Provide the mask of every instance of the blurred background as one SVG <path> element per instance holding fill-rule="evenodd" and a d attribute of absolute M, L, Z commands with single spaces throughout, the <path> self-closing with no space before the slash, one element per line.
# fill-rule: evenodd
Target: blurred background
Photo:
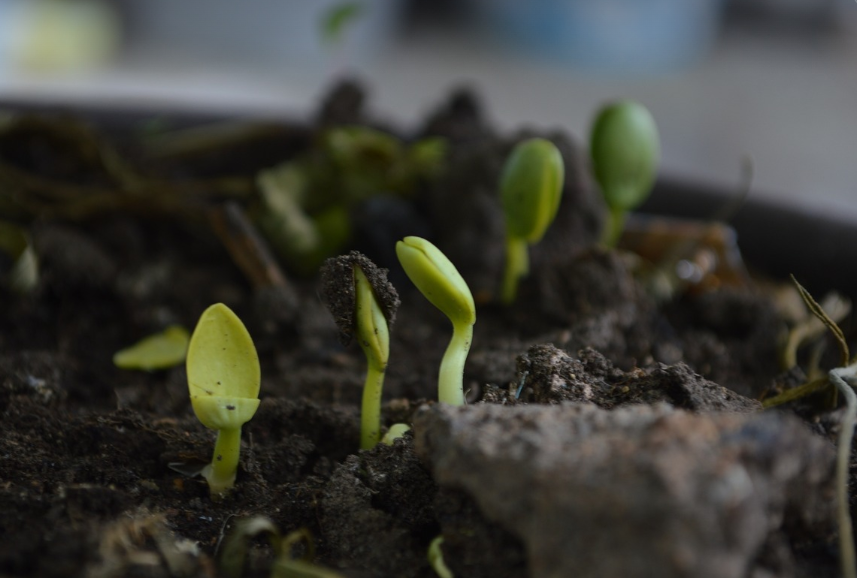
<path fill-rule="evenodd" d="M 357 76 L 369 88 L 371 108 L 379 116 L 406 129 L 414 126 L 455 87 L 468 84 L 480 94 L 495 125 L 510 131 L 525 126 L 562 127 L 584 139 L 594 110 L 605 100 L 628 96 L 648 105 L 661 129 L 664 173 L 701 180 L 731 191 L 740 180 L 742 156 L 751 155 L 755 165 L 754 195 L 776 199 L 809 211 L 857 221 L 857 3 L 853 0 L 362 0 L 245 0 L 0 0 L 0 100 L 128 108 L 186 110 L 268 117 L 299 117 L 315 110 L 317 98 L 340 77 Z"/>

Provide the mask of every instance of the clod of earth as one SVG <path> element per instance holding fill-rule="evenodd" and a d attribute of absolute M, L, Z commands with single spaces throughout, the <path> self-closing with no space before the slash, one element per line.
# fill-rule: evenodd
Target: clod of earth
<path fill-rule="evenodd" d="M 778 546 L 783 526 L 804 528 L 805 536 L 821 536 L 832 531 L 834 452 L 828 443 L 811 433 L 799 419 L 779 414 L 692 413 L 663 404 L 629 406 L 607 411 L 590 404 L 564 404 L 557 406 L 535 405 L 509 408 L 496 405 L 457 407 L 438 405 L 417 412 L 414 423 L 416 450 L 442 488 L 460 488 L 474 499 L 486 518 L 517 537 L 526 547 L 529 575 L 544 578 L 575 576 L 676 577 L 741 577 L 763 570 L 760 552 L 771 551 L 790 559 Z M 467 536 L 443 529 L 445 544 L 466 548 Z M 466 575 L 453 556 L 445 559 L 455 575 Z"/>

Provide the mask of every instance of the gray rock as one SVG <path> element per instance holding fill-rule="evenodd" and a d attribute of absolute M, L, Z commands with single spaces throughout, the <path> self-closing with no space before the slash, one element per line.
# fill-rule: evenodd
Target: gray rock
<path fill-rule="evenodd" d="M 803 528 L 805 532 L 830 532 L 833 528 L 834 450 L 827 441 L 812 434 L 798 419 L 783 414 L 695 413 L 675 409 L 666 404 L 626 406 L 608 412 L 591 404 L 504 406 L 486 405 L 461 407 L 434 405 L 417 412 L 414 423 L 416 450 L 441 486 L 463 490 L 475 500 L 485 517 L 518 537 L 526 547 L 530 577 L 748 577 L 767 542 L 785 526 Z"/>

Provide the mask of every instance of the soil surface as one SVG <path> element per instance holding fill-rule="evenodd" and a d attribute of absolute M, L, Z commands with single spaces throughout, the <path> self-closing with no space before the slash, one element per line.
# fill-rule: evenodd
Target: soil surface
<path fill-rule="evenodd" d="M 827 411 L 823 394 L 785 408 L 755 425 L 764 395 L 803 383 L 802 370 L 781 371 L 779 349 L 787 323 L 771 294 L 752 281 L 721 284 L 713 273 L 698 287 L 682 287 L 668 300 L 650 288 L 656 267 L 629 253 L 595 247 L 605 212 L 578 141 L 560 132 L 540 133 L 560 147 L 567 167 L 560 213 L 543 241 L 531 249 L 531 271 L 510 308 L 495 303 L 504 261 L 504 224 L 496 184 L 504 159 L 516 142 L 536 132 L 501 135 L 491 128 L 476 97 L 465 91 L 451 95 L 406 142 L 429 136 L 445 138 L 447 148 L 442 171 L 417 179 L 407 196 L 373 195 L 349 206 L 353 236 L 342 253 L 357 249 L 388 273 L 401 301 L 393 328 L 384 394 L 383 425 L 415 422 L 415 431 L 392 444 L 358 452 L 365 358 L 357 343 L 342 346 L 340 330 L 323 302 L 319 275 L 300 276 L 286 261 L 277 270 L 248 266 L 241 256 L 271 258 L 265 242 L 250 234 L 248 244 L 228 244 L 209 214 L 228 205 L 250 213 L 257 202 L 256 173 L 305 153 L 327 127 L 353 123 L 384 128 L 366 115 L 361 88 L 348 83 L 333 91 L 311 124 L 265 124 L 213 145 L 168 154 L 145 146 L 159 122 L 172 129 L 182 124 L 168 118 L 121 124 L 58 114 L 17 116 L 0 130 L 0 215 L 25 227 L 38 260 L 38 282 L 22 295 L 3 285 L 0 326 L 0 574 L 11 576 L 223 576 L 223 544 L 240 519 L 265 515 L 285 534 L 304 527 L 312 537 L 317 563 L 349 577 L 435 577 L 425 553 L 434 537 L 444 535 L 443 555 L 456 576 L 560 576 L 564 566 L 530 538 L 542 522 L 514 505 L 526 496 L 527 512 L 555 512 L 535 494 L 553 470 L 527 465 L 526 455 L 577 457 L 544 441 L 520 452 L 523 465 L 494 470 L 496 455 L 455 439 L 455 416 L 425 417 L 436 407 L 438 367 L 451 334 L 450 323 L 417 292 L 395 260 L 394 242 L 409 234 L 424 236 L 441 248 L 468 281 L 479 309 L 464 381 L 470 406 L 494 405 L 490 420 L 520 419 L 522 408 L 535 406 L 603 424 L 616 411 L 617 426 L 644 440 L 632 450 L 616 441 L 620 459 L 660 460 L 649 477 L 672 475 L 687 453 L 663 451 L 662 436 L 686 437 L 690 455 L 721 441 L 733 450 L 712 454 L 701 471 L 722 473 L 735 463 L 748 472 L 764 515 L 712 517 L 737 544 L 726 563 L 706 532 L 697 533 L 672 576 L 838 576 L 837 530 L 832 509 L 832 451 L 840 413 Z M 113 353 L 175 323 L 192 330 L 205 307 L 224 302 L 244 321 L 256 344 L 262 368 L 261 406 L 243 430 L 241 462 L 234 491 L 222 502 L 211 501 L 205 480 L 172 469 L 210 462 L 215 435 L 192 415 L 184 365 L 150 372 L 117 369 Z M 634 518 L 640 544 L 655 527 L 691 528 L 718 489 L 685 465 L 691 499 L 663 500 L 657 524 Z M 578 551 L 601 547 L 596 556 L 623 558 L 621 539 L 634 540 L 618 514 L 602 519 L 589 511 L 579 516 Z M 265 539 L 252 539 L 244 576 L 269 576 L 275 554 Z M 440 450 L 460 444 L 463 469 L 484 467 L 488 479 L 467 477 Z M 513 421 L 483 432 L 480 444 L 525 427 Z M 609 576 L 604 568 L 584 557 L 576 568 L 579 576 Z M 665 488 L 628 479 L 615 492 Z M 499 495 L 483 486 L 508 475 L 499 488 L 515 488 Z M 645 428 L 629 417 L 642 403 Z M 582 472 L 572 485 L 586 503 Z M 13 261 L 4 254 L 1 273 L 8 280 Z M 569 505 L 552 487 L 557 512 Z M 836 363 L 832 345 L 821 367 Z M 736 451 L 736 435 L 752 445 Z M 587 451 L 573 462 L 585 469 Z M 698 423 L 694 416 L 725 413 Z M 642 561 L 636 576 L 651 575 Z M 776 460 L 797 455 L 788 467 Z"/>

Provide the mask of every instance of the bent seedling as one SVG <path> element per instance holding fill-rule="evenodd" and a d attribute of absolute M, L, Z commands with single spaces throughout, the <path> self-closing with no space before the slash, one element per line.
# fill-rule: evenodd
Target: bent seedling
<path fill-rule="evenodd" d="M 453 335 L 442 360 L 439 375 L 439 401 L 453 405 L 464 405 L 463 372 L 466 359 L 471 345 L 476 315 L 475 305 L 470 289 L 456 268 L 438 248 L 423 238 L 411 236 L 397 243 L 396 248 L 398 258 L 409 278 L 425 297 L 449 318 L 453 326 Z"/>
<path fill-rule="evenodd" d="M 212 499 L 220 500 L 234 487 L 240 455 L 241 427 L 252 418 L 258 408 L 261 373 L 257 352 L 250 336 L 240 319 L 225 305 L 219 303 L 208 307 L 200 318 L 189 343 L 186 365 L 190 397 L 195 415 L 203 425 L 218 432 L 212 462 L 200 472 L 209 484 Z"/>

